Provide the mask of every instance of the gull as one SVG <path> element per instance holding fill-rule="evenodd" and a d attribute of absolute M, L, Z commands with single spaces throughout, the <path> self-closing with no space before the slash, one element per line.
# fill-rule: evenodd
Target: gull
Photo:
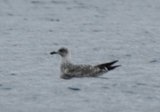
<path fill-rule="evenodd" d="M 108 73 L 107 72 L 112 70 L 120 66 L 121 65 L 112 65 L 114 64 L 119 61 L 117 60 L 106 63 L 104 63 L 96 65 L 87 65 L 83 64 L 79 65 L 73 64 L 70 59 L 70 52 L 67 48 L 63 47 L 61 48 L 57 51 L 50 52 L 51 55 L 57 54 L 61 56 L 61 63 L 60 68 L 61 76 L 59 76 L 63 79 L 79 78 L 82 77 L 97 77 L 104 74 L 104 73 Z"/>

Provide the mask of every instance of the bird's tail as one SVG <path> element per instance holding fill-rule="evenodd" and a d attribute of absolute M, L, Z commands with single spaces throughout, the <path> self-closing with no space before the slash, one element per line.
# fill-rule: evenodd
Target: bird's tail
<path fill-rule="evenodd" d="M 97 67 L 103 70 L 103 69 L 106 70 L 107 69 L 109 71 L 114 69 L 122 65 L 116 65 L 114 66 L 115 63 L 119 61 L 117 60 L 114 61 L 110 62 L 97 65 L 96 67 Z"/>

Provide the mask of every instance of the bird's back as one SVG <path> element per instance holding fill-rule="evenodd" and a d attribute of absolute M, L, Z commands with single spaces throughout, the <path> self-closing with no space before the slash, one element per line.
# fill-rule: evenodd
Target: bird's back
<path fill-rule="evenodd" d="M 61 67 L 62 76 L 75 77 L 95 77 L 99 75 L 101 73 L 106 71 L 104 70 L 102 70 L 98 67 L 90 65 L 76 65 L 69 63 L 65 64 L 62 64 Z"/>

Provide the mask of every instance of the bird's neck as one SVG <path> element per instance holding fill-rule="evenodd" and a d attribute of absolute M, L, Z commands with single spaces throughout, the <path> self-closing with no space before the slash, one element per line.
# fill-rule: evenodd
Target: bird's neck
<path fill-rule="evenodd" d="M 61 62 L 62 64 L 71 63 L 70 59 L 70 55 L 66 55 L 68 56 L 62 57 Z"/>

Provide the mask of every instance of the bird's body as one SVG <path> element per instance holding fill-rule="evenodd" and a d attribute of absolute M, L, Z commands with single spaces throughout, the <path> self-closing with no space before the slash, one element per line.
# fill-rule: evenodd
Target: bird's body
<path fill-rule="evenodd" d="M 96 77 L 101 75 L 109 71 L 114 69 L 115 68 L 120 66 L 121 65 L 111 66 L 118 61 L 118 60 L 107 63 L 105 63 L 97 65 L 93 66 L 95 65 L 76 65 L 70 62 L 70 57 L 68 49 L 64 48 L 62 48 L 57 51 L 59 52 L 51 52 L 51 54 L 60 54 L 62 58 L 61 63 L 60 69 L 61 71 L 61 78 L 66 79 L 70 79 L 76 77 Z"/>
<path fill-rule="evenodd" d="M 97 67 L 90 65 L 75 65 L 71 63 L 65 63 L 61 65 L 61 78 L 67 79 L 75 77 L 95 77 L 101 74 L 107 70 L 102 70 Z"/>

